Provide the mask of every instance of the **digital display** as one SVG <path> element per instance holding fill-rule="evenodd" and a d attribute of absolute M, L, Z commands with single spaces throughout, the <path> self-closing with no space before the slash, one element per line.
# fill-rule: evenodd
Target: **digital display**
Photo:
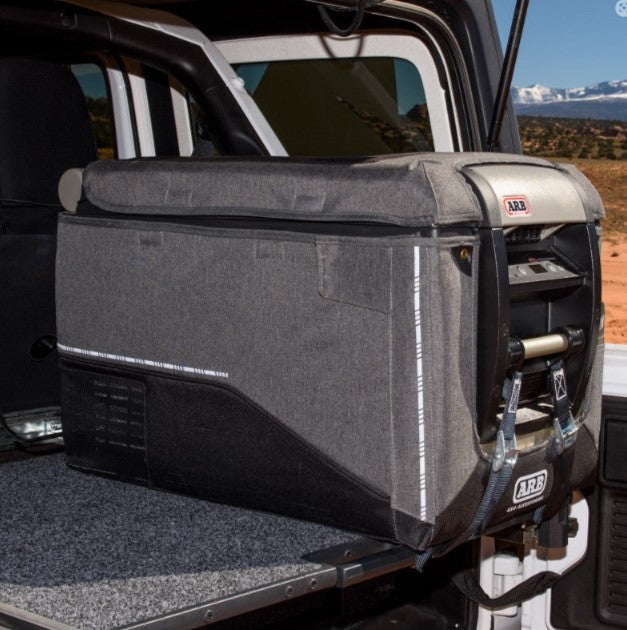
<path fill-rule="evenodd" d="M 530 264 L 529 267 L 534 273 L 545 273 L 548 271 L 540 264 Z"/>

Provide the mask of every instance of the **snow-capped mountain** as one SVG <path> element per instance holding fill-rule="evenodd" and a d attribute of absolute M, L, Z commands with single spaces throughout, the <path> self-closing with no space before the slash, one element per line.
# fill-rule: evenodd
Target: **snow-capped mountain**
<path fill-rule="evenodd" d="M 627 80 L 598 83 L 587 87 L 563 89 L 551 88 L 538 84 L 527 87 L 514 87 L 511 92 L 518 113 L 536 115 L 627 120 Z"/>

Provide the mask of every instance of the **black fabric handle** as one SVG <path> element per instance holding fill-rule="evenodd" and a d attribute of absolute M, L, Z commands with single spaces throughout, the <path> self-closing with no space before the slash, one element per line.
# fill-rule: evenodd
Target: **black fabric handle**
<path fill-rule="evenodd" d="M 456 587 L 467 597 L 479 605 L 493 609 L 519 605 L 523 602 L 543 593 L 552 587 L 561 576 L 555 572 L 546 571 L 536 574 L 498 597 L 492 598 L 483 590 L 471 569 L 466 569 L 453 575 L 452 580 Z"/>
<path fill-rule="evenodd" d="M 322 5 L 318 5 L 318 10 L 325 24 L 330 31 L 338 36 L 345 37 L 349 36 L 355 33 L 359 28 L 363 19 L 366 5 L 366 0 L 359 0 L 358 6 L 353 20 L 349 26 L 343 29 L 336 24 L 331 18 L 326 7 Z"/>

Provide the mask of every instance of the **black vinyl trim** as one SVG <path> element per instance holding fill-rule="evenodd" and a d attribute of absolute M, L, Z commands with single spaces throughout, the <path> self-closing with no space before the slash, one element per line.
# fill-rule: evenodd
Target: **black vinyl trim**
<path fill-rule="evenodd" d="M 155 155 L 160 156 L 179 156 L 179 150 L 175 118 L 168 76 L 144 64 L 142 70 L 144 76 L 155 145 Z"/>
<path fill-rule="evenodd" d="M 62 357 L 60 362 L 62 378 L 62 413 L 68 465 L 82 470 L 220 502 L 269 511 L 314 521 L 395 542 L 398 532 L 405 538 L 401 541 L 414 548 L 425 545 L 431 526 L 407 521 L 390 507 L 390 498 L 371 488 L 304 441 L 278 420 L 231 387 L 176 375 L 169 376 L 131 369 L 100 366 L 89 362 Z M 129 451 L 118 444 L 112 447 L 85 428 L 97 411 L 90 407 L 95 382 L 104 389 L 136 383 L 145 393 L 145 453 L 129 459 Z M 107 410 L 101 405 L 98 412 L 97 425 L 108 422 Z"/>
<path fill-rule="evenodd" d="M 587 552 L 581 563 L 561 578 L 552 591 L 551 622 L 557 628 L 568 628 L 574 630 L 597 630 L 627 626 L 627 503 L 627 484 L 625 460 L 625 445 L 627 441 L 627 397 L 604 396 L 600 446 L 601 454 L 598 473 L 598 484 L 585 496 L 590 510 L 588 544 Z"/>
<path fill-rule="evenodd" d="M 176 78 L 184 84 L 212 122 L 216 142 L 221 152 L 234 155 L 266 155 L 267 151 L 252 125 L 215 69 L 209 63 L 203 51 L 199 46 L 135 24 L 79 7 L 58 2 L 39 2 L 26 7 L 9 4 L 1 4 L 2 17 L 1 25 L 30 34 L 36 29 L 48 36 L 56 36 L 65 43 L 83 45 L 86 50 L 102 49 L 107 50 L 113 49 L 116 53 L 128 56 Z"/>

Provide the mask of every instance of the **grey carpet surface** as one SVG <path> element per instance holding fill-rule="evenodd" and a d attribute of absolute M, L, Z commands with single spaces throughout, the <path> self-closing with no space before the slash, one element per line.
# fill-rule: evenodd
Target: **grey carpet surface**
<path fill-rule="evenodd" d="M 356 539 L 355 535 L 315 524 L 184 497 L 75 472 L 65 466 L 62 454 L 0 464 L 0 601 L 84 630 L 114 628 L 280 580 L 305 574 L 321 566 L 302 560 L 302 554 Z"/>

